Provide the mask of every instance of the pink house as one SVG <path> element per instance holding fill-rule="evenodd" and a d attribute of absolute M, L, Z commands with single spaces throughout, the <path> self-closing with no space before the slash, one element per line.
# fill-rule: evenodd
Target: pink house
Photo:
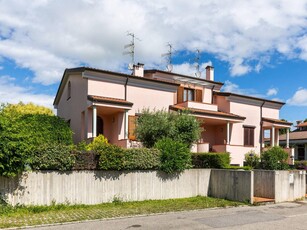
<path fill-rule="evenodd" d="M 188 109 L 201 121 L 204 128 L 200 139 L 191 149 L 195 152 L 229 152 L 231 156 L 231 164 L 243 165 L 244 155 L 252 149 L 259 154 L 264 146 L 264 131 L 269 129 L 271 134 L 271 146 L 279 145 L 278 132 L 280 128 L 290 128 L 291 123 L 279 120 L 279 111 L 285 103 L 220 91 L 223 83 L 214 81 L 214 68 L 208 65 L 205 78 L 198 78 L 180 74 L 158 70 L 144 70 L 144 64 L 138 64 L 134 66 L 132 75 L 85 67 L 66 69 L 53 104 L 57 110 L 57 115 L 65 119 L 70 125 L 74 133 L 74 142 L 91 139 L 101 133 L 108 138 L 109 142 L 126 148 L 134 147 L 139 145 L 134 135 L 135 119 L 144 108 L 155 109 L 165 109 L 171 111 L 177 111 Z"/>

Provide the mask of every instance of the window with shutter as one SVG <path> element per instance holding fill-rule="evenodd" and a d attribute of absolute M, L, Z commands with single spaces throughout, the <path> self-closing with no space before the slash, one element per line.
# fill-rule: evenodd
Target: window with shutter
<path fill-rule="evenodd" d="M 131 140 L 136 140 L 135 131 L 136 125 L 136 121 L 137 117 L 135 116 L 129 115 L 128 118 L 128 139 Z"/>
<path fill-rule="evenodd" d="M 254 129 L 256 128 L 252 127 L 244 127 L 244 146 L 254 146 Z"/>

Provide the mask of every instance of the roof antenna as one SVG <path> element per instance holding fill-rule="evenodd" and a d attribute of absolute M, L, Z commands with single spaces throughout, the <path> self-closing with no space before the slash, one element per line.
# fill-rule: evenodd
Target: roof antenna
<path fill-rule="evenodd" d="M 200 50 L 198 49 L 196 49 L 196 55 L 194 60 L 196 64 L 195 65 L 196 71 L 195 76 L 199 78 L 201 77 L 200 64 Z"/>
<path fill-rule="evenodd" d="M 131 59 L 131 61 L 128 66 L 129 71 L 130 70 L 133 70 L 133 66 L 135 63 L 135 50 L 134 52 L 135 44 L 135 39 L 139 40 L 140 42 L 140 39 L 136 37 L 134 33 L 127 32 L 127 36 L 130 36 L 131 37 L 131 41 L 130 43 L 125 45 L 124 48 L 124 49 L 128 49 L 129 47 L 129 50 L 124 52 L 123 51 L 123 55 L 130 55 Z"/>
<path fill-rule="evenodd" d="M 169 42 L 167 45 L 169 48 L 168 52 L 161 55 L 162 57 L 166 57 L 167 65 L 166 69 L 167 69 L 168 72 L 172 72 L 173 68 L 172 61 L 173 48 L 171 44 Z"/>

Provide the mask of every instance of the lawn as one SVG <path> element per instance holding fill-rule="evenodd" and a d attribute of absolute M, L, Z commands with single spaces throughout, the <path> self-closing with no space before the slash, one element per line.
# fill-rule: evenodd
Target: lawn
<path fill-rule="evenodd" d="M 100 219 L 122 217 L 126 216 L 143 215 L 158 213 L 180 211 L 201 209 L 217 207 L 223 207 L 245 205 L 243 203 L 208 197 L 197 196 L 197 197 L 179 199 L 159 200 L 153 200 L 134 202 L 123 202 L 116 198 L 112 203 L 108 203 L 95 205 L 80 205 L 58 204 L 54 204 L 50 206 L 18 206 L 14 207 L 4 204 L 0 205 L 0 228 L 28 226 L 47 224 L 60 223 L 76 221 Z"/>

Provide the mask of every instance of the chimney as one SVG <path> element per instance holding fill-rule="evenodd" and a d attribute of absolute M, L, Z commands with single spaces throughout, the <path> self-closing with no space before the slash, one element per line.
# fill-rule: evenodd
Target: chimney
<path fill-rule="evenodd" d="M 214 67 L 212 66 L 207 66 L 206 69 L 206 80 L 214 81 Z"/>
<path fill-rule="evenodd" d="M 136 76 L 140 77 L 144 77 L 144 64 L 140 63 L 135 64 L 137 65 L 133 65 L 133 75 Z"/>

